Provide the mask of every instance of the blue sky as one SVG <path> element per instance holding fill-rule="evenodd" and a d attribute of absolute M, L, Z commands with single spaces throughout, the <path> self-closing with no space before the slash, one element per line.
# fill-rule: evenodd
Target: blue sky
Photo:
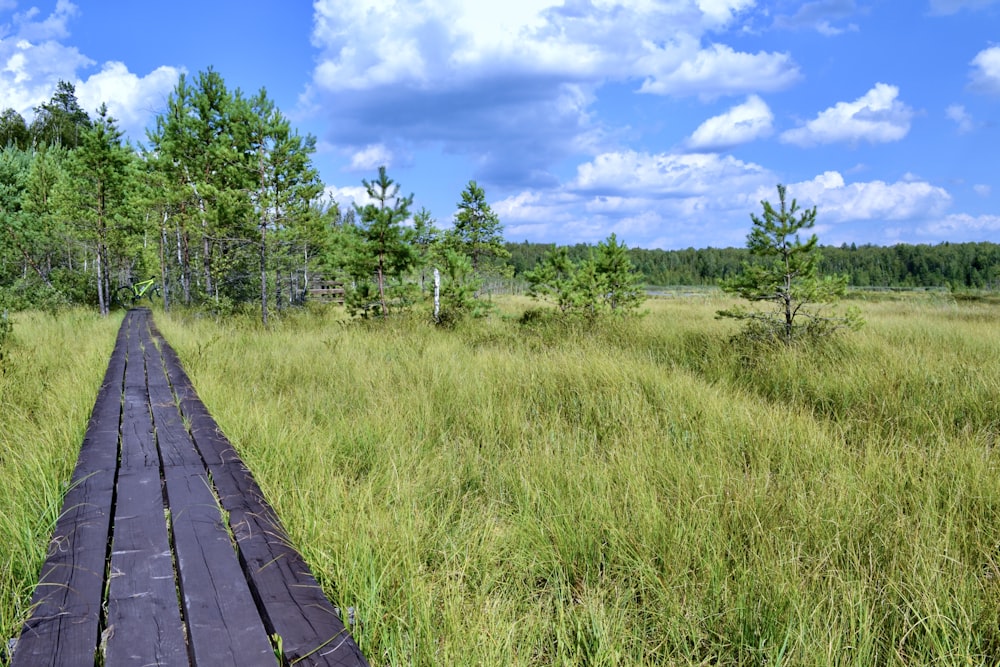
<path fill-rule="evenodd" d="M 331 195 L 346 203 L 362 199 L 361 178 L 372 178 L 380 164 L 446 227 L 468 180 L 478 180 L 512 241 L 593 243 L 613 233 L 630 246 L 673 248 L 742 246 L 761 198 L 776 201 L 775 184 L 784 183 L 801 204 L 819 207 L 817 230 L 822 243 L 926 243 L 1000 240 L 1000 0 L 506 0 L 497 3 L 466 0 L 210 0 L 161 3 L 118 0 L 0 0 L 0 108 L 13 107 L 30 119 L 33 107 L 49 99 L 59 78 L 74 82 L 82 106 L 92 112 L 103 100 L 137 142 L 182 73 L 214 67 L 230 85 L 252 93 L 264 86 L 299 130 L 319 138 L 316 163 Z"/>

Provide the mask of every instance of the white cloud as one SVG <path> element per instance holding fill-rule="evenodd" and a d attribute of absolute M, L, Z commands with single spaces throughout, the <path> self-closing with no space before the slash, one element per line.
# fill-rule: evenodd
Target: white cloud
<path fill-rule="evenodd" d="M 702 11 L 706 20 L 710 26 L 724 26 L 729 24 L 737 14 L 750 8 L 755 5 L 755 0 L 698 0 L 697 4 L 699 9 Z"/>
<path fill-rule="evenodd" d="M 374 201 L 368 196 L 366 188 L 362 186 L 351 186 L 343 187 L 327 186 L 324 191 L 326 198 L 334 200 L 343 207 L 349 208 L 355 205 L 364 206 Z"/>
<path fill-rule="evenodd" d="M 773 114 L 768 106 L 759 96 L 750 95 L 744 103 L 731 108 L 725 113 L 708 119 L 698 127 L 687 142 L 688 146 L 695 149 L 711 150 L 738 145 L 772 135 Z"/>
<path fill-rule="evenodd" d="M 974 129 L 974 125 L 972 117 L 966 110 L 963 105 L 953 104 L 946 108 L 946 116 L 957 124 L 957 129 L 960 134 L 968 133 Z"/>
<path fill-rule="evenodd" d="M 101 71 L 76 84 L 77 97 L 82 108 L 92 114 L 102 103 L 106 103 L 112 116 L 118 119 L 120 127 L 135 138 L 141 138 L 142 131 L 153 117 L 163 109 L 168 96 L 176 84 L 181 71 L 173 67 L 161 66 L 144 77 L 133 74 L 122 62 L 108 62 L 102 67 Z"/>
<path fill-rule="evenodd" d="M 76 48 L 64 46 L 56 42 L 43 42 L 37 45 L 24 39 L 13 38 L 0 41 L 0 99 L 4 107 L 13 109 L 29 120 L 35 107 L 48 101 L 60 80 L 74 81 L 78 69 L 93 64 L 92 60 L 81 54 Z"/>
<path fill-rule="evenodd" d="M 971 62 L 974 67 L 971 75 L 973 89 L 987 93 L 1000 94 L 1000 46 L 994 46 L 979 52 Z"/>
<path fill-rule="evenodd" d="M 77 7 L 67 0 L 58 0 L 52 13 L 44 17 L 36 7 L 15 15 L 12 24 L 0 27 L 0 36 L 5 28 L 13 33 L 10 38 L 0 40 L 0 96 L 3 106 L 12 108 L 30 121 L 34 108 L 48 101 L 60 80 L 73 82 L 80 105 L 88 114 L 93 114 L 102 102 L 107 103 L 112 116 L 118 119 L 121 128 L 137 139 L 141 139 L 143 130 L 149 121 L 163 106 L 167 96 L 176 83 L 180 70 L 173 67 L 161 67 L 141 77 L 133 73 L 121 62 L 108 62 L 97 72 L 82 80 L 78 72 L 96 64 L 73 47 L 63 45 L 59 42 L 69 35 L 68 22 L 78 14 Z"/>
<path fill-rule="evenodd" d="M 351 160 L 350 170 L 355 171 L 370 171 L 381 166 L 392 167 L 393 156 L 392 151 L 383 144 L 371 144 L 354 153 Z"/>
<path fill-rule="evenodd" d="M 654 154 L 625 151 L 603 154 L 578 166 L 576 178 L 550 190 L 526 189 L 491 205 L 504 224 L 507 238 L 545 242 L 560 238 L 562 243 L 597 242 L 613 232 L 630 245 L 671 248 L 743 246 L 750 227 L 749 213 L 759 213 L 762 199 L 777 204 L 777 175 L 762 166 L 715 154 Z M 796 199 L 802 208 L 818 207 L 817 231 L 822 242 L 925 242 L 930 236 L 940 241 L 949 239 L 941 224 L 962 225 L 968 229 L 992 230 L 993 217 L 946 216 L 953 199 L 948 192 L 917 177 L 896 182 L 872 181 L 847 182 L 841 173 L 830 170 L 805 181 L 787 183 L 789 200 Z"/>
<path fill-rule="evenodd" d="M 514 0 L 502 3 L 478 3 L 447 0 L 365 0 L 347 4 L 333 0 L 315 0 L 313 42 L 321 53 L 303 102 L 315 110 L 335 109 L 336 118 L 324 140 L 356 154 L 375 144 L 391 145 L 396 151 L 431 145 L 452 153 L 471 155 L 480 167 L 477 177 L 508 185 L 555 183 L 549 166 L 579 151 L 594 154 L 612 148 L 611 131 L 596 120 L 591 108 L 602 86 L 611 83 L 638 84 L 642 93 L 711 97 L 784 89 L 799 79 L 800 71 L 788 53 L 745 53 L 725 44 L 705 41 L 710 32 L 727 30 L 756 5 L 755 0 L 593 0 L 565 3 L 558 0 Z"/>
<path fill-rule="evenodd" d="M 863 96 L 852 102 L 840 102 L 822 112 L 802 127 L 786 131 L 781 136 L 781 141 L 807 147 L 825 143 L 867 141 L 871 143 L 881 143 L 897 141 L 905 137 L 910 128 L 910 121 L 914 113 L 910 107 L 898 100 L 899 90 L 896 86 L 878 83 Z"/>
<path fill-rule="evenodd" d="M 992 240 L 996 238 L 996 234 L 1000 231 L 1000 215 L 984 215 L 974 216 L 962 213 L 963 214 L 954 214 L 919 225 L 916 230 L 917 234 L 932 241 L 942 241 L 946 240 L 954 242 Z"/>
<path fill-rule="evenodd" d="M 603 154 L 578 166 L 576 179 L 550 191 L 526 190 L 492 205 L 504 223 L 508 238 L 540 240 L 562 238 L 569 242 L 597 242 L 613 232 L 626 243 L 648 247 L 724 246 L 741 244 L 745 236 L 747 213 L 753 204 L 749 196 L 765 184 L 775 182 L 775 176 L 761 166 L 716 154 L 654 154 L 624 151 Z"/>
<path fill-rule="evenodd" d="M 973 186 L 973 190 L 980 196 L 986 198 L 990 197 L 992 190 L 991 186 L 987 184 L 977 184 Z"/>
<path fill-rule="evenodd" d="M 34 41 L 45 41 L 62 39 L 69 36 L 68 21 L 78 13 L 78 7 L 68 0 L 57 0 L 56 5 L 52 13 L 41 21 L 35 21 L 40 12 L 37 7 L 32 7 L 25 12 L 14 15 L 13 20 L 17 35 L 22 39 Z"/>
<path fill-rule="evenodd" d="M 893 220 L 912 220 L 942 213 L 951 202 L 951 196 L 944 189 L 919 180 L 903 180 L 893 183 L 877 181 L 846 183 L 840 172 L 828 171 L 809 181 L 787 184 L 788 196 L 796 198 L 803 207 L 818 206 L 818 219 L 837 223 L 872 220 L 880 221 Z M 777 191 L 761 189 L 758 193 L 759 198 L 773 200 Z"/>
<path fill-rule="evenodd" d="M 728 191 L 745 190 L 773 177 L 767 170 L 753 163 L 747 163 L 730 156 L 722 156 L 712 153 L 672 154 L 668 153 L 654 154 L 624 151 L 602 154 L 578 166 L 576 179 L 568 186 L 572 190 L 603 195 L 626 193 L 648 196 L 687 196 L 713 193 L 719 195 Z"/>
<path fill-rule="evenodd" d="M 684 48 L 683 40 L 680 46 L 657 47 L 647 44 L 650 53 L 642 58 L 643 69 L 650 71 L 641 87 L 640 92 L 660 94 L 698 95 L 705 99 L 711 99 L 722 95 L 761 91 L 783 90 L 800 79 L 801 74 L 789 54 L 760 52 L 755 54 L 734 51 L 730 46 L 714 44 L 707 48 Z"/>

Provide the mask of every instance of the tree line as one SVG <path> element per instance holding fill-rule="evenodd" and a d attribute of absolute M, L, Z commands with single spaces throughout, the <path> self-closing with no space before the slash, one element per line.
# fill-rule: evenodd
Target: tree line
<path fill-rule="evenodd" d="M 985 242 L 953 243 L 884 246 L 847 244 L 819 247 L 819 271 L 823 274 L 847 275 L 848 285 L 856 287 L 943 287 L 957 289 L 1000 289 L 1000 244 Z M 628 250 L 629 258 L 647 285 L 714 285 L 741 273 L 743 264 L 752 258 L 748 248 L 710 248 L 667 250 L 632 248 Z M 506 243 L 515 275 L 524 275 L 535 267 L 544 255 L 557 247 L 552 244 L 528 243 Z M 565 246 L 567 256 L 575 261 L 585 258 L 594 248 L 586 244 Z"/>
<path fill-rule="evenodd" d="M 0 119 L 0 310 L 76 303 L 93 305 L 107 315 L 120 288 L 151 277 L 157 279 L 166 309 L 178 303 L 224 313 L 256 306 L 265 325 L 270 313 L 301 302 L 315 276 L 344 281 L 349 311 L 360 316 L 386 316 L 429 296 L 431 270 L 437 270 L 438 304 L 434 317 L 449 321 L 477 310 L 483 276 L 506 273 L 501 223 L 487 204 L 485 191 L 473 180 L 462 194 L 451 228 L 442 231 L 426 209 L 411 213 L 413 195 L 403 196 L 383 166 L 375 180 L 364 180 L 369 202 L 345 208 L 327 197 L 312 160 L 316 138 L 298 133 L 263 89 L 251 96 L 228 88 L 220 74 L 209 68 L 192 79 L 182 75 L 141 147 L 129 144 L 104 105 L 92 117 L 80 108 L 73 85 L 61 81 L 51 101 L 36 108 L 30 125 L 14 110 L 6 109 Z"/>

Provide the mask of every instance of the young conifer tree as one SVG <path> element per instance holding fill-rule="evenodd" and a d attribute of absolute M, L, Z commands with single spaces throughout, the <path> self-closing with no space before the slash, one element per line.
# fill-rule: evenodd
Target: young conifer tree
<path fill-rule="evenodd" d="M 348 307 L 353 311 L 367 314 L 369 297 L 375 297 L 380 314 L 384 317 L 389 314 L 394 292 L 399 292 L 403 286 L 389 284 L 392 279 L 399 279 L 416 264 L 416 254 L 413 241 L 414 229 L 403 224 L 410 216 L 409 209 L 413 200 L 413 194 L 406 197 L 399 196 L 399 185 L 387 176 L 386 167 L 380 165 L 378 178 L 374 181 L 362 180 L 371 203 L 357 207 L 358 221 L 353 230 L 350 255 L 348 264 L 355 281 L 355 288 L 348 296 Z M 372 280 L 376 291 L 371 294 Z"/>
<path fill-rule="evenodd" d="M 722 289 L 754 303 L 772 303 L 771 310 L 748 310 L 739 306 L 719 311 L 717 316 L 736 318 L 747 322 L 745 333 L 750 339 L 775 340 L 787 345 L 804 335 L 813 338 L 825 335 L 844 327 L 859 328 L 862 323 L 857 313 L 852 310 L 842 317 L 824 313 L 819 306 L 837 302 L 846 293 L 847 275 L 819 276 L 818 236 L 814 233 L 804 240 L 801 233 L 813 228 L 817 214 L 817 208 L 801 210 L 794 199 L 787 205 L 785 186 L 778 184 L 779 209 L 775 209 L 768 200 L 762 201 L 763 217 L 751 214 L 753 226 L 747 238 L 747 247 L 755 261 L 744 264 L 742 273 L 720 283 Z"/>

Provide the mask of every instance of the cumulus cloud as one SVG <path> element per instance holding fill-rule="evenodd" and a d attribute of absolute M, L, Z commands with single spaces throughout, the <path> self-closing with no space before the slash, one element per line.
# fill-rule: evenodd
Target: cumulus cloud
<path fill-rule="evenodd" d="M 563 238 L 570 242 L 597 242 L 613 231 L 626 243 L 648 247 L 723 246 L 741 244 L 746 232 L 747 213 L 752 203 L 749 196 L 765 184 L 774 182 L 776 177 L 763 167 L 728 156 L 713 154 L 682 154 L 622 151 L 604 153 L 578 166 L 575 178 L 550 191 L 525 190 L 491 205 L 504 222 L 508 238 L 540 240 Z"/>
<path fill-rule="evenodd" d="M 163 65 L 142 78 L 129 70 L 122 62 L 107 62 L 99 72 L 76 84 L 77 97 L 82 108 L 91 113 L 103 103 L 107 104 L 109 111 L 119 122 L 120 127 L 134 137 L 140 137 L 149 120 L 164 108 L 167 97 L 177 83 L 181 70 Z"/>
<path fill-rule="evenodd" d="M 567 243 L 599 241 L 612 232 L 632 246 L 669 248 L 742 246 L 750 226 L 749 213 L 759 213 L 762 199 L 776 204 L 778 175 L 763 166 L 716 154 L 680 154 L 622 151 L 605 153 L 579 165 L 574 178 L 549 191 L 527 189 L 491 204 L 505 225 L 507 238 L 547 241 L 557 238 Z M 989 230 L 990 219 L 946 215 L 953 198 L 946 190 L 919 178 L 889 182 L 879 180 L 850 182 L 838 171 L 828 171 L 807 180 L 787 183 L 788 194 L 804 208 L 818 206 L 818 232 L 823 242 L 855 241 L 860 242 L 925 242 L 930 235 L 939 240 L 947 240 L 941 221 Z M 938 231 L 925 235 L 919 229 L 935 226 Z M 894 222 L 893 231 L 885 229 L 885 222 Z"/>
<path fill-rule="evenodd" d="M 947 240 L 953 242 L 980 241 L 994 239 L 1000 230 L 1000 215 L 981 215 L 975 216 L 963 213 L 949 215 L 921 224 L 916 228 L 916 233 L 925 240 L 933 242 Z"/>
<path fill-rule="evenodd" d="M 968 133 L 974 129 L 974 124 L 971 116 L 962 105 L 954 104 L 947 107 L 945 112 L 947 117 L 956 123 L 958 132 L 961 134 Z"/>
<path fill-rule="evenodd" d="M 796 198 L 801 206 L 817 206 L 822 220 L 837 223 L 872 220 L 912 220 L 941 213 L 951 204 L 951 196 L 946 190 L 921 180 L 905 180 L 889 183 L 879 180 L 864 182 L 847 183 L 838 171 L 827 171 L 808 181 L 787 184 L 788 196 Z M 774 192 L 763 189 L 758 192 L 760 199 L 774 198 Z"/>
<path fill-rule="evenodd" d="M 768 106 L 759 96 L 750 95 L 744 103 L 733 107 L 723 114 L 708 119 L 699 126 L 687 141 L 688 147 L 700 150 L 717 150 L 745 143 L 769 136 L 773 133 L 773 114 Z"/>
<path fill-rule="evenodd" d="M 654 94 L 710 97 L 782 89 L 801 76 L 790 55 L 781 53 L 743 53 L 723 43 L 707 42 L 708 34 L 730 28 L 755 5 L 754 0 L 674 0 L 670 2 L 635 2 L 624 0 L 564 3 L 557 0 L 515 0 L 503 3 L 454 2 L 450 0 L 365 0 L 345 5 L 334 0 L 315 1 L 313 43 L 321 52 L 303 103 L 337 116 L 324 140 L 357 153 L 369 145 L 407 142 L 474 156 L 481 177 L 512 186 L 555 182 L 548 166 L 574 153 L 607 150 L 616 131 L 598 122 L 590 109 L 604 84 L 639 82 L 639 91 Z"/>
<path fill-rule="evenodd" d="M 652 154 L 633 151 L 604 153 L 577 167 L 577 176 L 570 186 L 570 190 L 605 195 L 632 193 L 672 197 L 714 193 L 718 194 L 733 190 L 744 190 L 770 176 L 769 172 L 761 166 L 739 160 L 731 156 L 722 156 L 712 153 L 674 154 L 668 153 Z"/>
<path fill-rule="evenodd" d="M 994 46 L 979 52 L 971 62 L 974 68 L 971 74 L 971 85 L 973 89 L 982 92 L 994 94 L 1000 94 L 1000 46 Z"/>
<path fill-rule="evenodd" d="M 754 91 L 772 91 L 784 89 L 799 80 L 801 74 L 788 53 L 759 52 L 755 54 L 734 51 L 730 46 L 717 44 L 695 50 L 686 49 L 682 45 L 659 48 L 649 44 L 649 53 L 642 58 L 643 68 L 650 72 L 640 88 L 640 92 L 660 94 L 697 95 L 705 99 L 712 99 L 721 95 L 744 93 Z"/>
<path fill-rule="evenodd" d="M 392 167 L 393 156 L 392 151 L 383 144 L 370 144 L 353 154 L 351 160 L 350 170 L 355 171 L 369 171 L 375 169 L 381 166 Z"/>
<path fill-rule="evenodd" d="M 781 141 L 805 147 L 836 142 L 858 142 L 883 143 L 901 140 L 908 133 L 914 112 L 910 107 L 898 100 L 899 92 L 898 87 L 882 83 L 878 83 L 863 96 L 852 102 L 841 102 L 819 113 L 817 117 L 801 127 L 781 133 Z"/>
<path fill-rule="evenodd" d="M 59 43 L 69 35 L 68 23 L 79 11 L 69 0 L 58 0 L 52 13 L 44 17 L 36 7 L 14 15 L 12 24 L 0 27 L 0 36 L 6 29 L 12 36 L 0 40 L 0 99 L 5 107 L 10 107 L 29 120 L 33 115 L 33 109 L 49 100 L 60 80 L 73 82 L 81 107 L 91 115 L 102 102 L 107 104 L 112 115 L 120 121 L 120 127 L 134 137 L 138 137 L 151 117 L 161 109 L 168 93 L 176 83 L 180 70 L 172 67 L 161 67 L 142 77 L 130 72 L 122 62 L 108 62 L 97 72 L 82 80 L 77 73 L 94 65 L 93 61 L 74 48 Z"/>
<path fill-rule="evenodd" d="M 69 36 L 68 23 L 71 18 L 78 14 L 78 7 L 68 0 L 58 0 L 51 14 L 37 21 L 41 11 L 35 6 L 22 13 L 14 14 L 13 21 L 19 38 L 32 41 L 41 41 L 58 40 Z"/>
<path fill-rule="evenodd" d="M 366 188 L 362 186 L 351 186 L 343 187 L 327 186 L 324 191 L 326 198 L 335 201 L 344 209 L 349 209 L 355 205 L 363 206 L 374 202 L 368 195 Z"/>

